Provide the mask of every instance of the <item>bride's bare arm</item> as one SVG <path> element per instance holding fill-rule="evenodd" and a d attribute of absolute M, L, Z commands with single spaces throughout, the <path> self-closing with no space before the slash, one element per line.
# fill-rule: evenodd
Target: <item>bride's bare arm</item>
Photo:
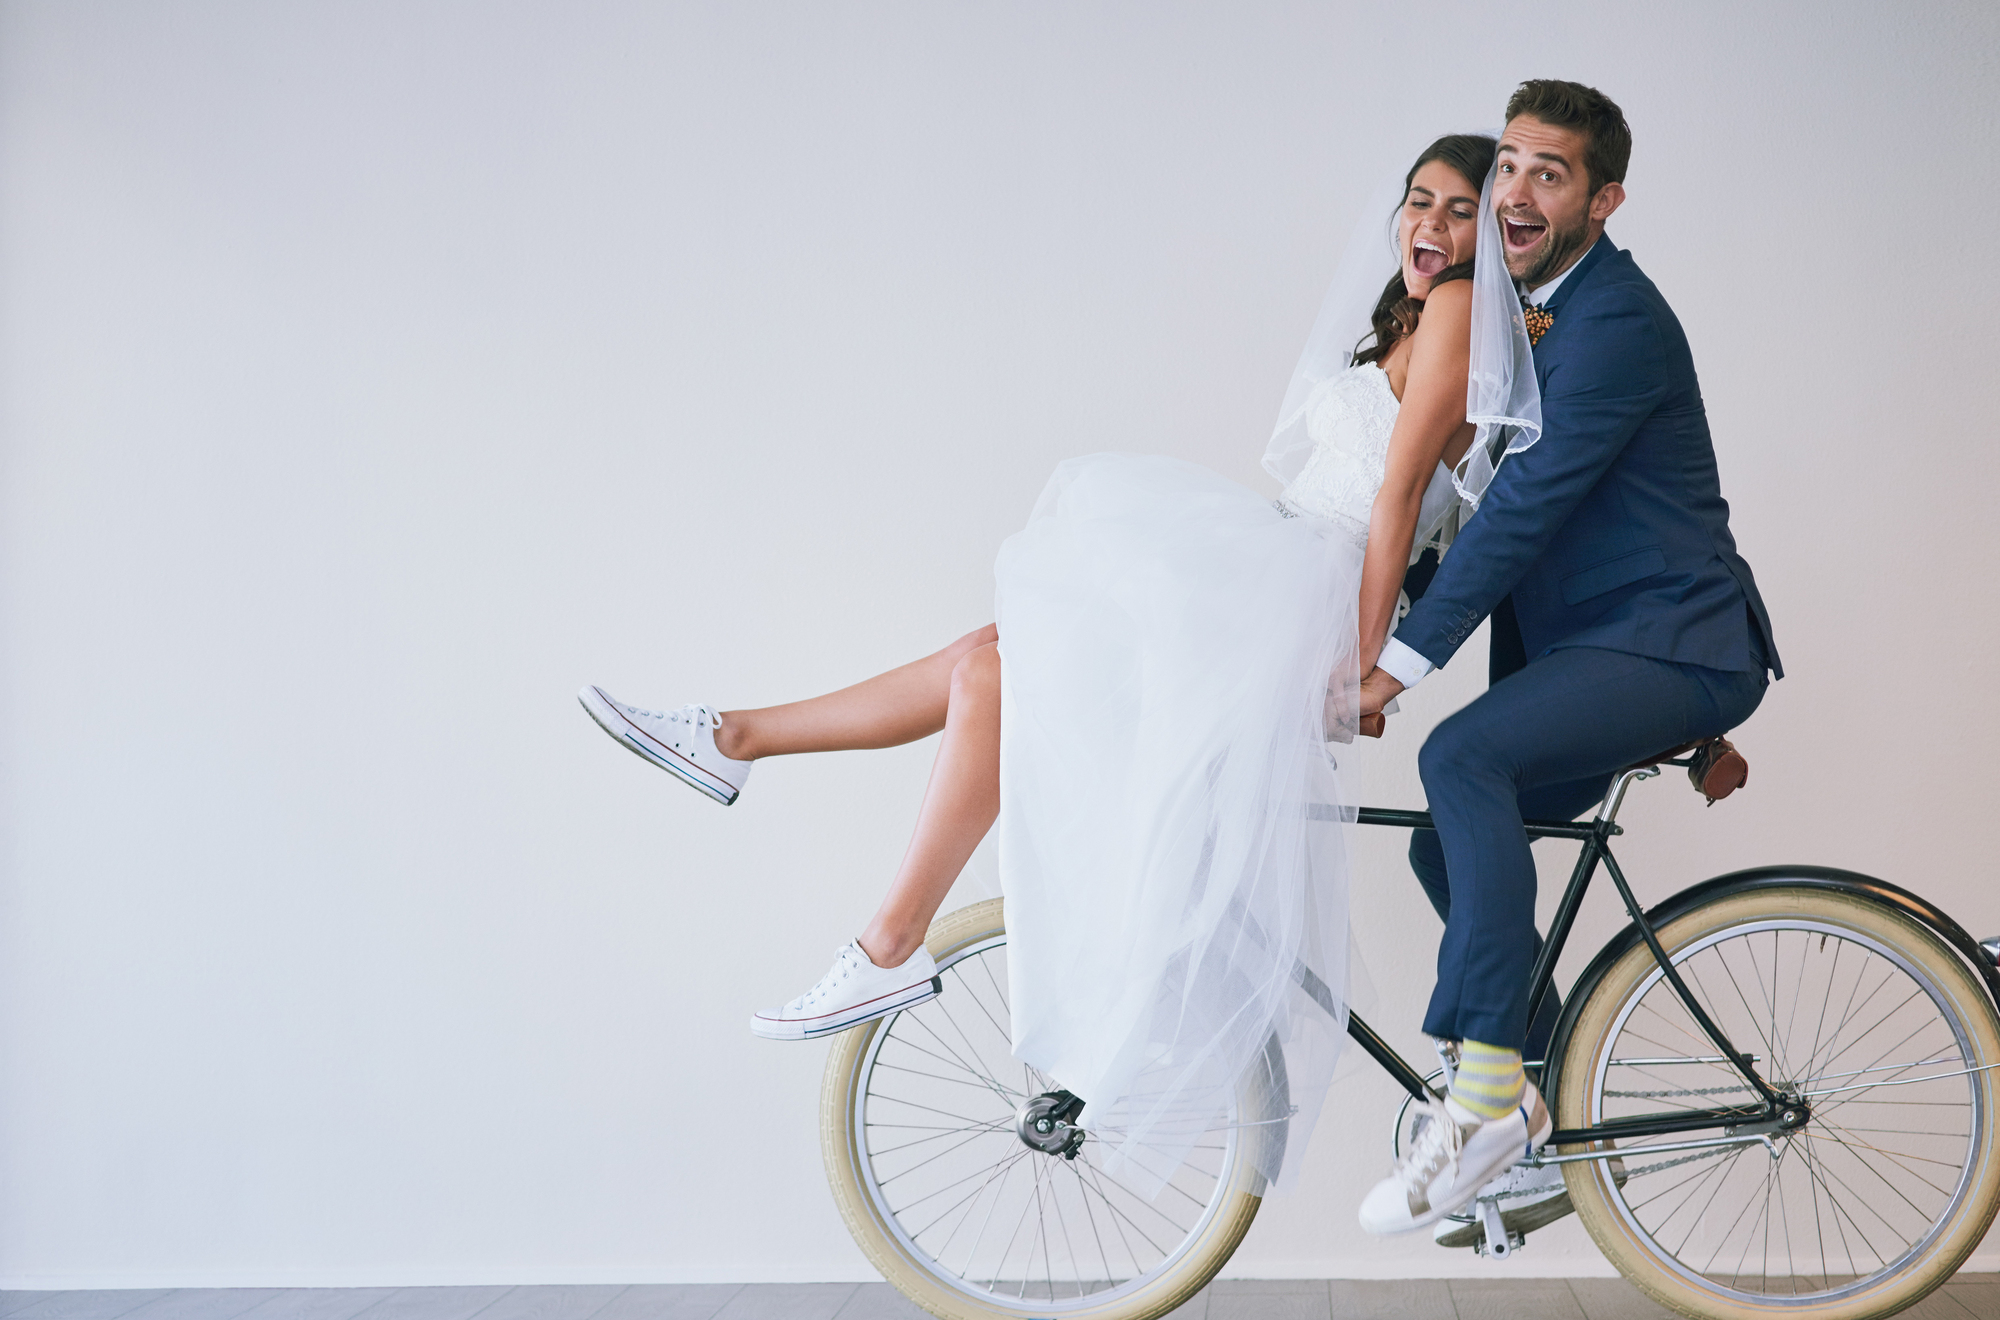
<path fill-rule="evenodd" d="M 1458 279 L 1432 290 L 1411 341 L 1411 355 L 1401 403 L 1386 457 L 1386 477 L 1374 501 L 1362 577 L 1359 615 L 1360 673 L 1372 669 L 1386 640 L 1408 563 L 1423 496 L 1440 460 L 1457 461 L 1472 436 L 1465 420 L 1472 284 Z"/>

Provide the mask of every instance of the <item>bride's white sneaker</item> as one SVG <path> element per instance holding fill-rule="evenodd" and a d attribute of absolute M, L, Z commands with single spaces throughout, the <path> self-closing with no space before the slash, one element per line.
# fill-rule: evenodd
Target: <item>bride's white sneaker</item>
<path fill-rule="evenodd" d="M 921 945 L 901 966 L 885 969 L 877 966 L 855 940 L 840 950 L 831 969 L 811 990 L 781 1008 L 758 1011 L 751 1020 L 752 1032 L 769 1039 L 800 1040 L 837 1032 L 929 1000 L 941 991 L 937 968 L 929 950 Z"/>
<path fill-rule="evenodd" d="M 1432 1102 L 1410 1150 L 1391 1175 L 1376 1185 L 1362 1202 L 1359 1217 L 1362 1228 L 1377 1234 L 1397 1233 L 1429 1225 L 1472 1202 L 1483 1187 L 1542 1144 L 1553 1130 L 1552 1120 L 1537 1090 L 1529 1083 L 1517 1107 L 1500 1119 L 1486 1120 L 1449 1098 Z"/>
<path fill-rule="evenodd" d="M 731 759 L 720 753 L 715 744 L 715 734 L 721 716 L 709 706 L 689 704 L 674 711 L 654 712 L 618 702 L 593 684 L 580 690 L 578 699 L 586 711 L 608 734 L 641 757 L 673 774 L 726 806 L 736 800 L 753 766 L 753 761 Z"/>

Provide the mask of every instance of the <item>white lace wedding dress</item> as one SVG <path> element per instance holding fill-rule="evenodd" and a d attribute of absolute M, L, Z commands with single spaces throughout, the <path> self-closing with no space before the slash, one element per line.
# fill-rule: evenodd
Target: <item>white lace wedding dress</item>
<path fill-rule="evenodd" d="M 1285 1052 L 1271 1104 L 1296 1108 L 1289 1145 L 1300 1148 L 1323 1098 L 1344 1037 L 1347 925 L 1343 801 L 1328 741 L 1352 738 L 1359 583 L 1371 512 L 1398 407 L 1384 372 L 1368 364 L 1321 382 L 1307 407 L 1313 454 L 1276 503 L 1203 467 L 1170 458 L 1097 453 L 1057 468 L 1026 527 L 1003 545 L 996 568 L 1003 693 L 1000 840 L 1015 1056 L 1087 1101 L 1082 1123 L 1111 1149 L 1114 1172 L 1156 1193 L 1275 1039 Z M 1449 533 L 1458 502 L 1442 466 L 1424 498 L 1416 547 Z M 1267 1178 L 1279 1176 L 1284 1144 L 1264 1143 Z"/>

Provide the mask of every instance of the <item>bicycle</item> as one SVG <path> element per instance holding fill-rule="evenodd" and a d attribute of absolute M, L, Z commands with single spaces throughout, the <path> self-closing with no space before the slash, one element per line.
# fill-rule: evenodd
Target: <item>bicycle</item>
<path fill-rule="evenodd" d="M 1558 1129 L 1529 1165 L 1558 1166 L 1576 1215 L 1619 1272 L 1656 1300 L 1687 1315 L 1723 1320 L 1780 1314 L 1806 1320 L 1861 1320 L 1906 1308 L 1952 1275 L 1981 1240 L 2000 1205 L 2000 1065 L 2000 940 L 1980 946 L 1951 918 L 1906 889 L 1856 873 L 1816 866 L 1766 867 L 1717 876 L 1643 909 L 1609 847 L 1627 789 L 1670 765 L 1702 771 L 1715 739 L 1622 770 L 1590 821 L 1527 821 L 1529 837 L 1577 840 L 1581 849 L 1533 973 L 1530 1021 L 1553 984 L 1555 966 L 1600 864 L 1631 918 L 1572 985 L 1539 1077 Z M 927 941 L 940 970 L 938 998 L 844 1033 L 828 1061 L 821 1097 L 823 1155 L 841 1216 L 870 1261 L 912 1301 L 943 1320 L 1148 1320 L 1176 1308 L 1212 1279 L 1247 1233 L 1288 1130 L 1283 1056 L 1274 1039 L 1230 1103 L 1153 1199 L 1138 1195 L 1099 1168 L 1081 1100 L 1010 1056 L 1002 900 L 992 899 L 939 918 Z M 1432 1083 L 1351 1012 L 1349 1036 L 1409 1094 L 1392 1140 L 1404 1140 L 1412 1104 L 1435 1095 Z M 1461 1214 L 1496 1258 L 1520 1245 L 1493 1199 Z M 1360 808 L 1358 824 L 1429 829 L 1428 812 Z M 1340 1008 L 1309 968 L 1294 977 L 1330 1013 Z"/>

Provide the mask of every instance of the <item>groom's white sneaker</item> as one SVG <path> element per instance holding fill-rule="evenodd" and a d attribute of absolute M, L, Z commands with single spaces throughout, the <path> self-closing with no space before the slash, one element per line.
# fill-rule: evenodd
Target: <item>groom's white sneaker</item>
<path fill-rule="evenodd" d="M 715 746 L 715 733 L 721 718 L 711 707 L 690 704 L 675 711 L 654 712 L 618 702 L 593 684 L 580 690 L 578 699 L 588 713 L 608 734 L 641 757 L 673 774 L 726 806 L 735 801 L 755 762 L 725 757 Z"/>
<path fill-rule="evenodd" d="M 1449 1097 L 1432 1103 L 1408 1153 L 1392 1173 L 1369 1192 L 1360 1209 L 1360 1225 L 1376 1234 L 1396 1233 L 1427 1226 L 1473 1202 L 1483 1187 L 1542 1144 L 1554 1129 L 1551 1118 L 1535 1086 L 1528 1084 L 1516 1108 L 1500 1119 L 1485 1120 Z"/>
<path fill-rule="evenodd" d="M 941 989 L 936 965 L 928 949 L 922 945 L 898 968 L 878 968 L 856 940 L 841 949 L 832 968 L 812 989 L 783 1007 L 759 1011 L 751 1020 L 751 1031 L 761 1037 L 785 1040 L 802 1040 L 837 1032 L 932 999 Z"/>

